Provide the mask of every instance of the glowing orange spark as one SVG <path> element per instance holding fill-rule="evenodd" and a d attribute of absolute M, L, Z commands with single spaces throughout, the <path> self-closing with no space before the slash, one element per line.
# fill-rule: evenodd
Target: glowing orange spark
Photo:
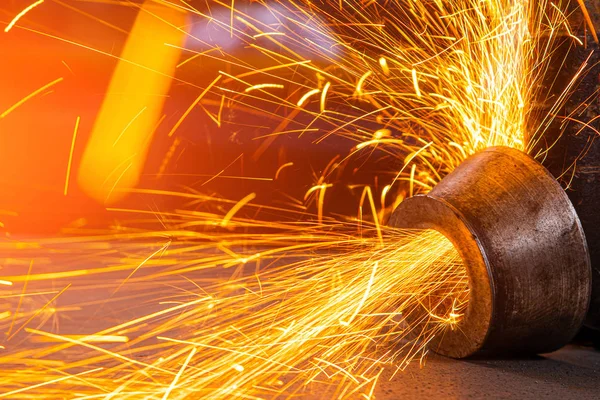
<path fill-rule="evenodd" d="M 162 177 L 166 170 L 170 162 L 174 155 L 176 150 L 181 142 L 181 138 L 175 138 L 175 139 L 166 154 L 165 157 L 161 163 L 157 176 L 158 177 Z"/>
<path fill-rule="evenodd" d="M 356 92 L 360 97 L 363 93 L 363 89 L 364 83 L 368 77 L 372 75 L 372 71 L 368 71 L 362 75 L 359 79 L 356 86 Z"/>
<path fill-rule="evenodd" d="M 255 39 L 260 37 L 269 36 L 285 36 L 285 33 L 281 32 L 263 32 L 252 36 L 255 38 Z"/>
<path fill-rule="evenodd" d="M 113 143 L 113 147 L 115 147 L 123 135 L 128 129 L 140 116 L 147 108 L 147 106 L 144 106 L 127 124 L 123 129 L 119 135 L 117 137 Z"/>
<path fill-rule="evenodd" d="M 75 146 L 76 138 L 79 126 L 80 121 L 80 117 L 78 116 L 76 120 L 74 131 L 72 138 L 72 141 L 69 156 L 67 167 L 65 182 L 64 192 L 64 196 L 67 196 L 70 176 L 74 150 Z"/>
<path fill-rule="evenodd" d="M 294 163 L 293 162 L 289 162 L 280 166 L 276 172 L 274 179 L 278 179 L 279 175 L 280 174 L 282 170 L 286 168 L 294 165 Z"/>
<path fill-rule="evenodd" d="M 384 75 L 388 76 L 390 73 L 389 67 L 387 61 L 388 60 L 384 57 L 382 57 L 379 59 L 379 63 L 384 73 Z"/>
<path fill-rule="evenodd" d="M 170 241 L 166 243 L 165 244 L 165 245 L 156 251 L 151 254 L 145 259 L 137 266 L 133 270 L 123 281 L 115 290 L 113 293 L 114 294 L 119 291 L 120 288 L 127 283 L 132 276 L 140 269 L 151 259 L 159 253 L 163 252 L 167 249 L 171 242 Z"/>
<path fill-rule="evenodd" d="M 323 183 L 314 186 L 309 189 L 305 194 L 304 199 L 307 200 L 310 195 L 314 192 L 319 191 L 317 202 L 318 212 L 317 214 L 319 222 L 322 222 L 323 216 L 323 211 L 325 199 L 325 193 L 327 189 L 333 186 L 332 184 L 327 184 Z"/>
<path fill-rule="evenodd" d="M 26 332 L 47 337 L 52 339 L 59 340 L 90 348 L 115 358 L 120 359 L 129 363 L 134 364 L 156 370 L 166 372 L 162 368 L 143 362 L 135 360 L 117 353 L 112 352 L 110 351 L 94 345 L 89 342 L 72 336 L 58 335 L 46 332 L 31 328 L 26 328 Z"/>
<path fill-rule="evenodd" d="M 414 194 L 414 186 L 415 178 L 416 164 L 413 164 L 411 168 L 410 176 L 410 180 L 409 195 L 411 198 Z"/>
<path fill-rule="evenodd" d="M 327 82 L 325 85 L 321 94 L 320 105 L 320 110 L 322 114 L 325 110 L 326 102 L 326 97 L 331 84 L 330 82 Z"/>
<path fill-rule="evenodd" d="M 246 196 L 233 206 L 223 219 L 220 224 L 222 227 L 226 227 L 235 214 L 245 205 L 257 197 L 255 193 L 250 193 L 250 194 Z"/>
<path fill-rule="evenodd" d="M 236 364 L 232 367 L 237 371 L 239 372 L 243 372 L 244 371 L 244 367 L 242 365 Z"/>
<path fill-rule="evenodd" d="M 90 370 L 72 375 L 63 376 L 63 377 L 52 380 L 34 385 L 4 393 L 0 394 L 0 398 L 10 397 L 16 394 L 21 393 L 35 389 L 40 387 L 47 386 L 60 382 L 80 377 L 84 375 L 91 374 L 103 370 L 103 368 L 97 368 Z"/>
<path fill-rule="evenodd" d="M 89 343 L 128 343 L 130 339 L 126 336 L 118 335 L 61 335 L 61 338 L 51 337 L 47 337 L 43 336 L 35 341 L 42 343 L 50 343 L 55 342 L 60 343 L 64 343 L 64 338 L 74 339 L 72 340 L 79 341 Z"/>
<path fill-rule="evenodd" d="M 221 118 L 224 105 L 225 101 L 225 95 L 222 95 L 217 116 L 217 126 L 220 127 L 221 127 Z"/>
<path fill-rule="evenodd" d="M 246 93 L 253 92 L 251 91 L 258 90 L 268 88 L 272 88 L 283 89 L 285 85 L 268 83 L 264 83 L 262 84 L 258 84 L 247 88 L 243 91 Z"/>
<path fill-rule="evenodd" d="M 371 275 L 368 282 L 363 296 L 357 305 L 356 309 L 348 321 L 340 320 L 340 324 L 348 326 L 354 319 L 357 316 L 368 297 L 371 289 L 377 268 L 378 264 L 379 263 L 375 262 L 372 269 Z"/>
<path fill-rule="evenodd" d="M 71 284 L 69 284 L 58 293 L 49 301 L 42 307 L 32 314 L 32 316 L 19 327 L 15 332 L 8 336 L 7 340 L 11 340 L 14 336 L 22 330 L 25 329 L 29 329 L 25 327 L 49 306 L 67 290 L 71 287 Z"/>
<path fill-rule="evenodd" d="M 21 308 L 23 300 L 27 291 L 27 287 L 33 266 L 34 260 L 32 259 L 29 264 L 27 275 L 26 275 L 21 294 L 18 299 L 17 306 L 15 311 L 14 316 L 9 327 L 7 331 L 7 336 L 11 337 L 10 336 L 14 327 L 16 320 L 18 314 Z"/>
<path fill-rule="evenodd" d="M 210 90 L 222 77 L 222 75 L 218 75 L 200 94 L 188 108 L 173 127 L 167 136 L 171 137 L 180 126 L 190 113 L 193 109 L 202 99 Z"/>
<path fill-rule="evenodd" d="M 305 102 L 312 96 L 321 92 L 321 90 L 319 89 L 313 89 L 306 93 L 301 97 L 297 103 L 298 108 L 299 107 L 302 107 Z"/>
<path fill-rule="evenodd" d="M 5 33 L 9 32 L 18 21 L 26 14 L 34 8 L 40 5 L 45 1 L 43 0 L 38 0 L 27 7 L 17 14 L 4 30 Z"/>
<path fill-rule="evenodd" d="M 587 7 L 583 0 L 577 0 L 577 1 L 584 16 L 586 23 L 589 28 L 596 43 L 599 43 L 599 39 L 597 33 L 595 29 L 595 26 L 591 18 L 587 9 Z"/>
<path fill-rule="evenodd" d="M 417 97 L 421 97 L 421 93 L 419 85 L 417 73 L 416 69 L 413 68 L 411 72 L 412 76 L 413 83 L 415 92 L 417 96 Z"/>
<path fill-rule="evenodd" d="M 36 90 L 19 101 L 12 106 L 1 114 L 0 115 L 0 119 L 4 118 L 16 109 L 32 98 L 41 93 L 60 82 L 64 79 L 61 77 L 51 82 Z"/>
<path fill-rule="evenodd" d="M 176 375 L 165 393 L 163 397 L 163 400 L 167 400 L 170 394 L 176 385 L 182 374 L 196 352 L 197 351 L 196 347 L 193 347 L 188 356 L 185 360 L 181 368 Z"/>

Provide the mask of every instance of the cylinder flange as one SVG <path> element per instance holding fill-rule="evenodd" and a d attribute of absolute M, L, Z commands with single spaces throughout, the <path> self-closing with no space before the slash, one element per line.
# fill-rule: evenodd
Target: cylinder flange
<path fill-rule="evenodd" d="M 448 330 L 431 343 L 433 350 L 444 355 L 460 358 L 476 355 L 505 355 L 546 353 L 557 349 L 570 341 L 582 325 L 589 305 L 591 286 L 591 269 L 586 241 L 579 219 L 565 192 L 547 170 L 531 157 L 517 150 L 503 147 L 492 147 L 471 156 L 438 184 L 429 194 L 415 196 L 402 202 L 392 215 L 390 225 L 400 228 L 434 229 L 445 235 L 455 246 L 463 259 L 469 278 L 470 290 L 468 308 L 455 330 Z"/>

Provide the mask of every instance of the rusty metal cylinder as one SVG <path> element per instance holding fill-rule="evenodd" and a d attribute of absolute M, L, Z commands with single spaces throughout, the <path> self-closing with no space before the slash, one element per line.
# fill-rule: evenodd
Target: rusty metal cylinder
<path fill-rule="evenodd" d="M 436 337 L 430 345 L 435 352 L 452 357 L 461 358 L 477 355 L 519 355 L 551 352 L 568 343 L 582 326 L 589 306 L 591 286 L 591 268 L 585 236 L 574 208 L 563 189 L 547 170 L 531 157 L 515 149 L 494 146 L 468 158 L 454 171 L 443 179 L 429 194 L 415 196 L 404 201 L 394 212 L 390 220 L 390 225 L 400 228 L 434 229 L 442 233 L 455 245 L 466 266 L 470 287 L 468 308 L 456 328 Z"/>

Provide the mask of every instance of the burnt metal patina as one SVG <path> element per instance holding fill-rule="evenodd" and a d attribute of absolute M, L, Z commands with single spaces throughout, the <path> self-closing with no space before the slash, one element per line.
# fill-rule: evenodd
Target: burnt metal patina
<path fill-rule="evenodd" d="M 470 290 L 468 307 L 457 328 L 436 337 L 431 344 L 432 349 L 441 354 L 458 358 L 476 355 L 515 355 L 544 353 L 553 351 L 568 343 L 582 326 L 589 306 L 591 287 L 591 268 L 586 241 L 579 219 L 571 202 L 557 181 L 542 165 L 521 151 L 503 147 L 492 147 L 471 156 L 438 184 L 429 194 L 415 196 L 404 201 L 395 211 L 389 223 L 399 228 L 435 229 L 451 240 L 461 255 L 469 277 Z"/>

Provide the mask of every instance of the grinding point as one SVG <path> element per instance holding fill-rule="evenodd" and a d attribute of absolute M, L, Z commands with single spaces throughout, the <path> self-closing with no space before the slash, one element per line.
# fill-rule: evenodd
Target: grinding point
<path fill-rule="evenodd" d="M 521 355 L 551 352 L 568 343 L 581 327 L 589 306 L 591 286 L 591 269 L 586 240 L 578 217 L 565 192 L 547 170 L 531 157 L 515 149 L 500 147 L 492 147 L 471 156 L 440 182 L 429 194 L 415 196 L 402 202 L 392 215 L 389 225 L 400 228 L 434 229 L 446 236 L 456 247 L 464 262 L 469 278 L 469 300 L 467 308 L 456 329 L 446 331 L 431 342 L 432 349 L 441 354 L 460 359 L 474 355 Z"/>

